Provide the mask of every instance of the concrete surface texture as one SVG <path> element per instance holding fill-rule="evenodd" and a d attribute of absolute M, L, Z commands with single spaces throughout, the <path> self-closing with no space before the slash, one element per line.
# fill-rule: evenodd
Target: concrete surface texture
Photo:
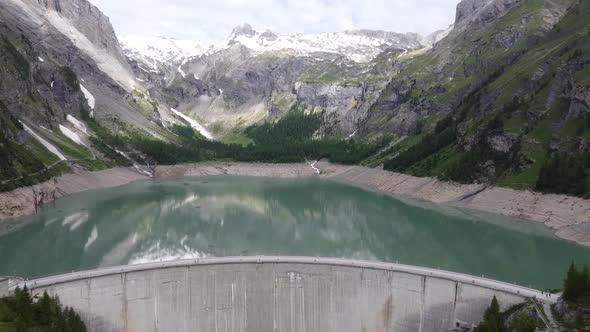
<path fill-rule="evenodd" d="M 459 325 L 470 326 L 479 322 L 492 297 L 496 295 L 503 310 L 533 296 L 546 303 L 554 303 L 557 297 L 547 297 L 538 291 L 501 282 L 456 273 L 404 265 L 328 258 L 292 257 L 228 257 L 153 263 L 95 270 L 29 281 L 25 284 L 37 294 L 46 290 L 53 295 L 58 295 L 64 304 L 75 308 L 81 315 L 91 331 L 251 331 L 255 332 L 276 331 L 340 332 L 345 331 L 385 331 L 407 332 L 451 331 Z"/>

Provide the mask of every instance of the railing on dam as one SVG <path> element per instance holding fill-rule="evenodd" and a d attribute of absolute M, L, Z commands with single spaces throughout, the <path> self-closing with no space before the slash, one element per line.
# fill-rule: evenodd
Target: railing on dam
<path fill-rule="evenodd" d="M 51 294 L 59 295 L 63 303 L 77 309 L 92 331 L 338 331 L 449 331 L 459 326 L 470 326 L 480 321 L 492 297 L 496 296 L 504 309 L 533 297 L 543 302 L 554 303 L 558 297 L 529 288 L 498 281 L 451 272 L 398 264 L 328 258 L 296 257 L 265 257 L 233 257 L 184 260 L 115 267 L 74 273 L 29 281 L 25 284 L 35 292 L 47 291 Z"/>

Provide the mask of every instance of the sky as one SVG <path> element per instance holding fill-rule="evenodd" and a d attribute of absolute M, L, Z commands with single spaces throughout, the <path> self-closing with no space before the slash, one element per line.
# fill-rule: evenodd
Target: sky
<path fill-rule="evenodd" d="M 305 33 L 334 32 L 355 29 L 370 29 L 400 32 L 415 32 L 426 34 L 448 27 L 454 20 L 456 6 L 459 0 L 89 0 L 109 16 L 119 37 L 164 35 L 181 39 L 191 39 L 209 43 L 217 42 L 228 36 L 233 28 L 244 23 L 249 23 L 258 31 L 269 29 L 277 33 Z"/>

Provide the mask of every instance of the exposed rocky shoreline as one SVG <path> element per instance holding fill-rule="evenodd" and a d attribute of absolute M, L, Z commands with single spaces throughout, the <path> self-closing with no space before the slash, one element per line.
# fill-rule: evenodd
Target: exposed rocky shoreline
<path fill-rule="evenodd" d="M 416 199 L 498 214 L 516 218 L 541 222 L 552 230 L 561 238 L 590 246 L 590 200 L 575 197 L 516 190 L 477 184 L 467 185 L 441 181 L 434 178 L 423 178 L 366 167 L 337 165 L 326 162 L 319 162 L 314 165 L 321 171 L 321 178 L 347 182 L 382 192 L 410 197 Z M 156 177 L 161 178 L 183 176 L 230 175 L 275 177 L 282 178 L 293 178 L 309 176 L 317 176 L 316 171 L 308 164 L 260 164 L 227 162 L 229 163 L 209 163 L 158 167 Z"/>
<path fill-rule="evenodd" d="M 519 191 L 505 188 L 493 187 L 478 184 L 466 185 L 440 181 L 433 178 L 422 178 L 365 167 L 336 165 L 326 162 L 318 162 L 314 166 L 321 171 L 321 178 L 351 183 L 382 192 L 410 197 L 416 199 L 482 211 L 523 219 L 541 222 L 546 226 L 554 230 L 557 236 L 584 245 L 590 246 L 590 200 L 562 195 L 544 194 L 528 191 Z M 157 167 L 155 177 L 164 178 L 183 176 L 205 176 L 220 175 L 259 176 L 279 178 L 294 178 L 312 176 L 317 176 L 316 170 L 309 164 L 274 164 L 223 162 L 205 163 Z M 100 172 L 90 173 L 68 174 L 42 184 L 35 186 L 35 190 L 49 193 L 44 201 L 46 203 L 63 196 L 88 190 L 118 186 L 149 177 L 135 171 L 131 168 L 116 168 Z M 32 188 L 21 188 L 7 193 L 0 193 L 0 220 L 36 213 Z M 11 223 L 6 221 L 0 224 L 0 231 Z"/>
<path fill-rule="evenodd" d="M 66 174 L 43 183 L 30 187 L 22 187 L 9 192 L 0 193 L 0 234 L 18 226 L 12 218 L 35 214 L 35 200 L 40 204 L 45 204 L 62 197 L 68 195 L 90 190 L 114 187 L 124 185 L 137 180 L 149 178 L 144 174 L 140 174 L 133 168 L 124 168 L 120 167 L 98 172 L 83 172 Z"/>

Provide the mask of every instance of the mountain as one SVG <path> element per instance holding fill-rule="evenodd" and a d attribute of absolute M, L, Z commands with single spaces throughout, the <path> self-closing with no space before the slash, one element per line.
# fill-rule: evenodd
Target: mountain
<path fill-rule="evenodd" d="M 137 61 L 140 65 L 139 69 L 146 73 L 155 72 L 166 72 L 171 76 L 179 74 L 183 75 L 185 74 L 177 69 L 189 58 L 198 56 L 204 54 L 207 49 L 199 41 L 181 40 L 172 37 L 160 36 L 149 37 L 135 36 L 131 36 L 121 40 L 121 47 L 128 58 Z"/>
<path fill-rule="evenodd" d="M 406 138 L 374 160 L 374 164 L 384 163 L 387 169 L 463 182 L 483 182 L 518 188 L 586 195 L 590 193 L 589 163 L 590 133 L 590 96 L 588 71 L 590 38 L 589 33 L 590 3 L 583 1 L 483 0 L 464 0 L 459 4 L 454 30 L 430 50 L 406 63 L 403 69 L 389 83 L 364 123 L 363 133 L 388 132 Z"/>
<path fill-rule="evenodd" d="M 97 138 L 97 123 L 114 132 L 124 130 L 141 133 L 162 139 L 168 139 L 173 136 L 153 119 L 160 118 L 147 113 L 140 105 L 141 101 L 138 97 L 144 89 L 136 79 L 109 21 L 96 7 L 84 0 L 7 0 L 0 3 L 0 118 L 2 153 L 0 169 L 0 184 L 4 189 L 38 181 L 61 173 L 83 169 L 98 170 L 115 165 L 122 157 Z M 129 163 L 124 157 L 122 163 Z"/>
<path fill-rule="evenodd" d="M 382 31 L 364 30 L 348 31 L 333 33 L 303 34 L 294 34 L 290 33 L 276 34 L 268 30 L 261 32 L 256 31 L 248 23 L 234 28 L 228 39 L 213 48 L 213 52 L 224 49 L 236 44 L 242 45 L 258 54 L 269 52 L 291 52 L 300 56 L 309 56 L 320 53 L 329 53 L 344 56 L 352 61 L 365 63 L 370 61 L 389 48 L 412 49 L 422 48 L 419 35 L 411 33 L 404 34 Z"/>
<path fill-rule="evenodd" d="M 141 80 L 155 84 L 149 92 L 163 99 L 168 99 L 171 106 L 213 128 L 217 137 L 236 137 L 245 128 L 266 119 L 278 119 L 287 113 L 292 107 L 305 104 L 308 110 L 324 110 L 338 122 L 337 131 L 347 136 L 359 130 L 359 124 L 394 70 L 393 65 L 395 58 L 431 45 L 436 37 L 425 38 L 413 33 L 403 34 L 383 31 L 363 30 L 313 34 L 276 34 L 270 31 L 260 32 L 245 24 L 235 28 L 223 42 L 203 48 L 200 43 L 163 39 L 151 40 L 143 45 L 125 41 L 123 47 L 128 57 L 134 62 L 135 73 Z"/>
<path fill-rule="evenodd" d="M 42 180 L 61 172 L 103 168 L 118 164 L 169 163 L 221 159 L 252 161 L 293 161 L 328 158 L 336 162 L 358 163 L 406 173 L 468 183 L 477 182 L 583 196 L 590 196 L 590 49 L 590 3 L 577 0 L 464 0 L 459 3 L 454 25 L 427 36 L 365 30 L 315 34 L 281 34 L 268 31 L 259 32 L 246 24 L 235 28 L 225 41 L 212 45 L 163 37 L 125 39 L 120 45 L 106 16 L 85 0 L 7 0 L 0 3 L 0 63 L 0 106 L 3 152 L 0 179 L 4 189 Z"/>
<path fill-rule="evenodd" d="M 414 33 L 400 33 L 371 30 L 359 30 L 330 33 L 304 34 L 292 33 L 284 33 L 276 34 L 268 29 L 262 32 L 254 30 L 248 23 L 239 26 L 235 27 L 227 38 L 219 43 L 207 46 L 199 41 L 176 39 L 172 37 L 158 36 L 153 37 L 133 36 L 128 36 L 121 41 L 122 47 L 129 58 L 149 65 L 151 69 L 158 70 L 158 65 L 182 62 L 185 59 L 208 55 L 225 50 L 236 44 L 240 44 L 252 51 L 256 55 L 268 52 L 281 52 L 295 53 L 301 56 L 309 56 L 315 53 L 329 53 L 345 56 L 351 60 L 358 62 L 368 62 L 389 48 L 416 49 L 433 44 L 435 36 L 422 37 Z"/>

